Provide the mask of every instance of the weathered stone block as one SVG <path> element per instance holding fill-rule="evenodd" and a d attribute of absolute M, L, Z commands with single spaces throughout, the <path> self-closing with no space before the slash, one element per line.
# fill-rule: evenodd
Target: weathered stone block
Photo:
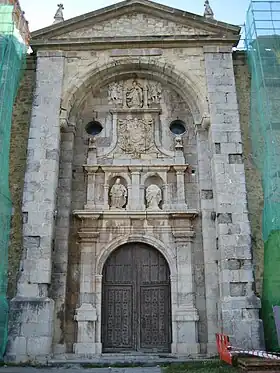
<path fill-rule="evenodd" d="M 242 158 L 242 154 L 229 154 L 229 164 L 242 164 L 243 162 Z"/>
<path fill-rule="evenodd" d="M 52 345 L 52 336 L 49 337 L 45 336 L 40 336 L 39 338 L 39 332 L 36 337 L 31 337 L 27 338 L 27 355 L 32 357 L 47 356 L 50 354 Z"/>

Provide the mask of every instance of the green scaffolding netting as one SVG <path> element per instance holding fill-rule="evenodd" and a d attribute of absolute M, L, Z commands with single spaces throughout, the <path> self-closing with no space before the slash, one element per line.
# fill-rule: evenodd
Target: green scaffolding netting
<path fill-rule="evenodd" d="M 8 252 L 10 225 L 12 206 L 9 189 L 9 162 L 10 140 L 13 106 L 23 67 L 27 51 L 27 47 L 20 37 L 19 33 L 14 24 L 14 7 L 10 5 L 0 5 L 0 360 L 2 360 L 4 355 L 7 341 L 8 317 L 8 305 L 6 296 L 8 276 Z"/>
<path fill-rule="evenodd" d="M 251 75 L 251 92 L 250 129 L 254 161 L 261 172 L 264 197 L 263 219 L 264 259 L 264 273 L 262 303 L 262 317 L 264 324 L 266 344 L 268 349 L 274 351 L 279 350 L 274 319 L 271 306 L 280 305 L 280 1 L 251 1 L 247 14 L 245 29 L 246 34 L 245 41 Z"/>

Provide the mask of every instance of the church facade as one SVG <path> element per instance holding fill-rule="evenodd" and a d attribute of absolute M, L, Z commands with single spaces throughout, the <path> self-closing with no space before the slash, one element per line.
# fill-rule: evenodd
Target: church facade
<path fill-rule="evenodd" d="M 99 356 L 103 353 L 169 353 L 180 356 L 212 355 L 216 353 L 215 332 L 226 332 L 235 345 L 245 348 L 262 348 L 262 323 L 259 317 L 260 301 L 255 294 L 251 246 L 251 230 L 248 217 L 246 185 L 240 124 L 231 48 L 238 43 L 240 28 L 203 16 L 194 15 L 145 0 L 129 0 L 55 25 L 32 33 L 32 47 L 36 55 L 36 79 L 29 130 L 22 208 L 23 228 L 23 252 L 15 297 L 11 300 L 10 334 L 7 355 L 11 360 L 25 361 L 72 353 L 79 357 Z"/>

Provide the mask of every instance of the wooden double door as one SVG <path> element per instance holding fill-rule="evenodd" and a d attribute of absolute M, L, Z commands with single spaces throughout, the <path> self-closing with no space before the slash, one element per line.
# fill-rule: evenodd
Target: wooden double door
<path fill-rule="evenodd" d="M 149 245 L 135 243 L 123 245 L 113 252 L 106 262 L 103 270 L 102 313 L 102 343 L 104 352 L 138 351 L 147 352 L 169 352 L 171 343 L 171 306 L 170 283 L 170 273 L 168 265 L 163 255 Z"/>

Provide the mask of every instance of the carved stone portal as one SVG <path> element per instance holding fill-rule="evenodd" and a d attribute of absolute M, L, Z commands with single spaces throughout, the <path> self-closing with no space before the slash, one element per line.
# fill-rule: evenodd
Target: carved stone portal
<path fill-rule="evenodd" d="M 125 186 L 121 184 L 120 180 L 121 179 L 117 178 L 114 185 L 112 187 L 110 191 L 110 197 L 111 201 L 110 206 L 111 209 L 122 209 L 126 203 L 127 197 L 127 190 Z"/>
<path fill-rule="evenodd" d="M 118 119 L 119 141 L 119 145 L 120 149 L 126 153 L 138 158 L 142 153 L 146 153 L 150 151 L 154 144 L 152 136 L 152 131 L 153 119 L 144 119 L 134 118 L 130 115 L 128 115 L 125 120 Z"/>
<path fill-rule="evenodd" d="M 159 204 L 162 200 L 162 192 L 160 188 L 156 185 L 155 184 L 151 184 L 148 188 L 147 186 L 146 192 L 147 210 L 160 210 Z"/>

